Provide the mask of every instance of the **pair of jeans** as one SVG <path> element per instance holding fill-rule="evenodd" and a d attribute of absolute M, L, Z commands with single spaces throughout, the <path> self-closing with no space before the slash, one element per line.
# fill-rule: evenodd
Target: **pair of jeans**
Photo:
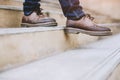
<path fill-rule="evenodd" d="M 59 0 L 60 3 L 64 14 L 65 16 L 66 18 L 67 16 L 67 19 L 75 20 L 79 19 L 85 15 L 83 11 L 82 12 L 82 7 L 78 4 L 80 4 L 79 0 Z M 35 11 L 35 10 L 40 8 L 40 2 L 39 4 L 40 0 L 25 0 L 24 5 L 24 13 L 27 17 L 28 16 L 34 11 Z"/>

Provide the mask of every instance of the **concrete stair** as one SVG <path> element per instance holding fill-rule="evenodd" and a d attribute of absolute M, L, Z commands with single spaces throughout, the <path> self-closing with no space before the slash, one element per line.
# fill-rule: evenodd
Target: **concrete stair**
<path fill-rule="evenodd" d="M 23 15 L 22 9 L 23 7 L 22 3 L 23 5 L 23 0 L 0 0 L 0 13 L 1 11 L 0 16 L 1 17 L 0 22 L 1 22 L 0 27 L 4 28 L 11 27 L 20 27 L 21 21 L 21 19 Z M 117 7 L 115 6 L 114 7 L 112 6 L 112 7 L 117 9 L 115 9 L 116 12 L 114 16 L 112 15 L 110 15 L 114 13 L 110 12 L 111 10 L 111 9 L 106 12 L 103 10 L 106 10 L 106 8 L 110 8 L 109 7 L 112 3 L 112 0 L 110 0 L 110 4 L 109 2 L 107 6 L 105 9 L 104 8 L 100 9 L 100 11 L 97 10 L 99 9 L 94 8 L 96 9 L 93 8 L 92 10 L 90 6 L 91 6 L 89 0 L 87 4 L 85 0 L 85 2 L 86 6 L 84 6 L 85 8 L 84 7 L 85 12 L 92 14 L 92 16 L 96 17 L 95 18 L 95 22 L 100 23 L 120 23 L 119 12 L 119 8 L 116 8 Z M 43 11 L 46 15 L 52 17 L 56 19 L 59 25 L 65 25 L 66 19 L 63 15 L 62 11 L 59 4 L 58 5 L 58 1 L 54 0 L 51 3 L 51 0 L 50 1 L 46 0 L 42 0 L 41 2 L 41 6 L 44 10 Z M 100 4 L 101 6 L 103 2 L 105 5 L 105 3 L 103 0 L 102 3 Z M 96 5 L 97 5 L 97 3 L 99 2 L 95 1 Z M 114 5 L 116 5 L 118 4 L 116 3 L 112 4 Z M 102 13 L 100 12 L 104 12 L 104 14 Z M 106 14 L 109 13 L 110 13 L 110 14 Z M 91 0 L 93 1 L 95 0 Z M 83 2 L 82 0 L 81 2 Z"/>
<path fill-rule="evenodd" d="M 81 34 L 66 34 L 64 31 L 64 27 L 60 26 L 58 27 L 40 27 L 22 28 L 8 28 L 0 29 L 0 71 L 4 71 L 4 70 L 19 66 L 30 62 L 38 59 L 42 59 L 49 56 L 53 55 L 58 54 L 67 50 L 73 49 L 86 44 L 97 41 L 101 39 L 107 38 L 108 37 L 90 36 L 85 34 L 79 33 Z M 119 34 L 119 29 L 117 29 L 118 31 L 115 30 L 113 33 L 115 35 L 117 31 Z"/>
<path fill-rule="evenodd" d="M 36 61 L 26 65 L 3 72 L 0 73 L 0 80 L 120 80 L 119 72 L 120 70 L 120 44 L 116 43 L 120 41 L 120 34 L 119 34 L 117 35 L 116 35 L 107 39 L 101 40 L 97 42 L 87 45 L 80 47 L 76 49 L 67 51 L 58 55 L 55 55 L 51 57 L 41 60 Z"/>
<path fill-rule="evenodd" d="M 31 28 L 16 28 L 0 29 L 0 71 L 11 68 L 16 66 L 20 66 L 21 64 L 25 64 L 32 61 L 39 59 L 41 59 L 47 57 L 51 55 L 54 55 L 70 49 L 72 49 L 84 44 L 95 41 L 99 39 L 99 37 L 91 36 L 83 34 L 75 35 L 77 34 L 65 34 L 64 31 L 64 27 L 35 27 Z"/>
<path fill-rule="evenodd" d="M 18 3 L 18 1 L 14 0 L 15 1 L 9 0 L 1 0 L 0 3 L 0 18 L 1 16 L 0 23 L 0 56 L 0 80 L 41 80 L 39 79 L 46 80 L 80 80 L 113 80 L 120 80 L 119 73 L 120 68 L 119 65 L 119 44 L 115 45 L 111 44 L 117 42 L 119 39 L 119 35 L 111 38 L 107 37 L 93 36 L 86 35 L 81 33 L 77 35 L 75 34 L 66 34 L 64 31 L 64 26 L 50 27 L 40 27 L 22 28 L 20 27 L 21 21 L 22 15 L 23 17 L 22 6 L 22 2 Z M 61 7 L 56 7 L 58 1 L 53 1 L 55 5 L 50 5 L 46 7 L 47 2 L 45 0 L 43 1 L 42 2 L 42 6 L 47 9 L 43 11 L 46 15 L 57 19 L 59 25 L 65 25 L 65 17 L 63 17 L 62 13 L 59 8 Z M 119 34 L 120 30 L 120 24 L 118 23 L 111 23 L 109 24 L 98 24 L 100 25 L 108 27 L 112 29 L 113 33 L 113 35 Z M 104 17 L 104 21 L 108 20 L 108 22 L 112 22 L 114 20 L 113 18 L 109 18 L 102 15 L 99 15 L 98 18 L 102 16 L 102 18 Z M 102 39 L 106 39 L 107 38 L 109 39 L 102 41 L 89 45 L 90 43 L 95 42 Z M 113 46 L 111 47 L 107 45 L 113 45 Z M 101 23 L 101 20 L 97 21 Z M 14 69 L 12 70 L 8 70 L 12 68 Z M 74 50 L 70 50 L 72 49 L 76 49 Z M 53 8 L 53 10 L 50 9 Z M 12 5 L 15 4 L 14 6 Z M 83 45 L 88 45 L 86 46 Z M 37 74 L 42 74 L 40 75 Z"/>

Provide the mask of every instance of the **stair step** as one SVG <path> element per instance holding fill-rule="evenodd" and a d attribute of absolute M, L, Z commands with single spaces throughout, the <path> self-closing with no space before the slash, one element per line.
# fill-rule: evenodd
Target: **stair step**
<path fill-rule="evenodd" d="M 22 65 L 35 60 L 44 58 L 49 56 L 50 55 L 58 54 L 58 53 L 75 48 L 79 46 L 81 46 L 87 44 L 91 42 L 94 42 L 100 39 L 108 38 L 106 37 L 91 36 L 84 34 L 81 33 L 77 35 L 78 34 L 66 34 L 64 31 L 64 26 L 58 26 L 56 27 L 40 27 L 22 28 L 1 28 L 0 31 L 0 66 L 0 71 L 7 70 L 5 69 L 11 68 L 13 67 Z M 117 24 L 111 25 L 113 24 L 111 24 L 110 28 L 112 29 L 113 33 L 113 34 L 117 34 L 120 32 L 119 25 Z M 100 24 L 98 25 L 103 25 L 101 24 Z M 106 25 L 110 25 L 110 24 L 108 24 Z M 105 24 L 103 24 L 104 25 L 105 27 Z"/>
<path fill-rule="evenodd" d="M 22 6 L 23 2 L 19 0 L 0 0 L 0 5 L 4 5 L 17 6 Z"/>
<path fill-rule="evenodd" d="M 81 33 L 77 35 L 75 34 L 65 34 L 64 31 L 64 27 L 60 26 L 56 27 L 40 27 L 22 28 L 12 28 L 0 29 L 0 52 L 1 50 L 0 57 L 0 70 L 4 70 L 12 67 L 22 65 L 20 64 L 25 64 L 29 62 L 33 61 L 37 59 L 41 59 L 42 57 L 46 57 L 50 55 L 54 55 L 56 53 L 62 52 L 67 50 L 75 48 L 79 46 L 81 46 L 88 43 L 96 41 L 103 38 L 104 37 L 91 36 L 83 34 L 81 34 Z M 113 27 L 113 31 L 116 32 L 116 30 L 120 30 L 115 27 L 116 29 L 115 31 Z"/>
<path fill-rule="evenodd" d="M 21 19 L 23 15 L 22 8 L 23 10 L 23 0 L 5 0 L 7 1 L 1 0 L 0 3 L 0 13 L 1 11 L 0 16 L 1 17 L 0 22 L 1 22 L 0 27 L 4 28 L 5 26 L 5 28 L 8 27 L 20 27 L 21 21 Z M 56 19 L 59 25 L 63 25 L 67 24 L 65 22 L 66 20 L 64 16 L 63 15 L 62 11 L 60 7 L 60 5 L 58 5 L 58 1 L 54 1 L 50 2 L 52 1 L 43 0 L 42 2 L 41 0 L 41 7 L 46 10 L 42 11 L 47 14 L 49 14 L 47 15 Z M 98 7 L 96 11 L 96 8 L 95 11 L 87 8 L 85 6 L 85 11 L 92 14 L 94 17 L 95 15 L 96 21 L 96 22 L 100 23 L 113 22 L 119 21 L 119 16 L 118 16 L 119 14 L 119 10 L 115 9 L 113 9 L 118 11 L 117 13 L 116 11 L 116 15 L 111 15 L 104 13 L 106 14 L 104 14 L 99 11 L 98 12 Z M 89 3 L 90 2 L 86 3 L 88 8 L 89 5 L 90 7 Z M 111 14 L 110 10 L 109 13 Z M 116 4 L 115 2 L 114 6 Z M 103 10 L 105 9 L 103 8 L 102 8 Z M 117 16 L 117 18 L 114 17 Z M 109 9 L 111 10 L 110 7 Z M 106 11 L 101 11 L 104 12 Z M 14 20 L 15 22 L 12 21 Z M 95 2 L 97 2 L 96 0 Z M 104 1 L 103 2 L 104 4 Z M 111 4 L 111 1 L 110 2 Z M 98 14 L 99 13 L 101 14 Z"/>
<path fill-rule="evenodd" d="M 60 26 L 58 27 L 40 27 L 22 28 L 11 28 L 11 27 L 20 27 L 22 15 L 23 15 L 21 6 L 15 6 L 7 5 L 3 4 L 5 5 L 0 5 L 0 17 L 3 19 L 0 19 L 0 23 L 1 21 L 0 27 L 2 27 L 7 29 L 0 29 L 0 60 L 0 71 L 2 71 L 15 66 L 20 66 L 21 64 L 25 64 L 29 62 L 47 57 L 50 55 L 58 54 L 58 53 L 71 49 L 75 48 L 84 44 L 85 44 L 96 41 L 100 39 L 107 38 L 105 37 L 99 37 L 91 36 L 83 34 L 80 33 L 79 35 L 69 34 L 65 34 L 63 29 L 65 28 Z M 64 22 L 65 24 L 65 18 L 63 18 L 63 14 L 61 17 L 61 12 L 54 11 L 48 10 L 50 11 L 43 11 L 53 13 L 49 15 L 55 17 L 56 17 L 57 14 L 57 20 L 63 24 Z M 112 30 L 114 34 L 115 34 L 120 32 L 119 27 L 119 25 L 115 26 L 115 25 L 110 26 L 110 27 Z M 60 14 L 58 18 L 58 13 Z M 10 27 L 10 28 L 7 28 L 5 27 Z M 14 15 L 11 15 L 12 14 Z"/>
<path fill-rule="evenodd" d="M 78 48 L 74 50 L 67 51 L 58 55 L 53 56 L 45 59 L 36 61 L 30 64 L 25 65 L 21 67 L 17 68 L 7 71 L 0 73 L 0 80 L 38 80 L 118 80 L 120 79 L 119 72 L 118 73 L 120 66 L 120 44 L 114 45 L 112 44 L 120 41 L 120 34 L 115 36 L 114 36 L 107 39 L 101 40 L 93 44 L 90 44 L 83 47 Z M 114 46 L 109 46 L 112 45 Z"/>
<path fill-rule="evenodd" d="M 98 40 L 98 37 L 86 35 L 84 34 L 75 35 L 77 34 L 65 34 L 63 29 L 65 28 L 63 27 L 34 27 L 32 28 L 16 28 L 0 29 L 0 71 L 3 70 L 16 66 L 18 66 L 22 64 L 26 64 L 27 63 L 35 60 L 44 58 L 51 55 L 54 55 L 67 50 L 72 49 L 81 45 Z"/>

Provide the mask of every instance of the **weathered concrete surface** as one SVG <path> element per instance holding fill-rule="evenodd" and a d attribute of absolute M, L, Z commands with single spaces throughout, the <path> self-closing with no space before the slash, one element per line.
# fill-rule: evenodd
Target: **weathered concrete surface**
<path fill-rule="evenodd" d="M 115 19 L 119 19 L 120 21 L 120 15 L 119 17 L 120 13 L 120 7 L 119 9 L 120 5 L 120 0 L 80 0 L 82 5 L 83 5 L 84 8 L 90 9 L 94 11 L 108 16 Z"/>
<path fill-rule="evenodd" d="M 112 77 L 111 74 L 116 74 L 119 73 L 119 68 L 118 64 L 120 63 L 120 44 L 112 45 L 114 44 L 120 40 L 120 34 L 101 41 L 96 42 L 96 43 L 81 47 L 74 50 L 72 50 L 62 53 L 62 54 L 47 58 L 43 60 L 39 60 L 30 64 L 28 64 L 24 66 L 0 73 L 0 79 L 3 80 L 110 80 L 109 78 Z M 120 77 L 119 74 L 113 79 L 112 80 L 119 80 Z"/>
<path fill-rule="evenodd" d="M 76 35 L 72 34 L 71 35 L 65 34 L 62 27 L 53 27 L 49 28 L 41 27 L 37 27 L 35 28 L 24 28 L 6 29 L 1 29 L 0 32 L 0 70 L 2 70 L 13 67 L 14 66 L 19 66 L 21 64 L 27 63 L 31 61 L 33 61 L 37 59 L 40 59 L 47 56 L 62 52 L 69 49 L 72 49 L 81 45 L 98 40 L 98 37 L 91 36 L 83 34 Z"/>
<path fill-rule="evenodd" d="M 0 0 L 0 5 L 4 5 L 17 6 L 22 6 L 23 2 L 20 0 Z"/>
<path fill-rule="evenodd" d="M 2 28 L 6 28 L 11 27 L 9 28 L 14 27 L 20 27 L 21 26 L 21 22 L 22 16 L 22 14 L 23 16 L 22 11 L 16 9 L 16 10 L 10 8 L 13 7 L 21 7 L 22 6 L 22 2 L 18 1 L 8 0 L 0 0 L 0 19 L 1 17 L 0 22 L 0 27 Z M 4 9 L 3 7 L 4 5 Z"/>
<path fill-rule="evenodd" d="M 15 27 L 13 28 L 17 27 L 20 27 L 21 26 L 22 12 L 21 11 L 13 10 L 0 9 L 0 19 L 1 17 L 0 22 L 0 28 L 8 28 L 8 27 L 10 28 Z"/>
<path fill-rule="evenodd" d="M 84 7 L 85 11 L 86 12 L 92 14 L 92 16 L 96 17 L 95 18 L 95 22 L 100 23 L 107 23 L 116 22 L 120 22 L 120 18 L 119 16 L 120 12 L 119 7 L 119 0 L 113 0 L 115 1 L 111 0 L 108 1 L 104 0 L 101 1 L 97 0 L 91 0 L 87 1 L 83 0 L 82 2 L 81 0 L 81 5 Z M 44 10 L 48 10 L 44 13 L 48 14 L 46 15 L 52 17 L 56 19 L 59 25 L 65 25 L 66 23 L 66 18 L 63 16 L 62 11 L 60 7 L 60 5 L 58 1 L 59 0 L 42 0 L 41 3 L 41 8 L 46 9 Z M 2 18 L 1 15 L 0 17 L 3 19 L 0 19 L 4 22 L 0 27 L 9 27 L 8 25 L 11 27 L 16 27 L 20 26 L 20 21 L 21 23 L 20 19 L 22 18 L 22 12 L 14 11 L 12 13 L 13 14 L 9 14 L 9 11 L 7 10 L 8 14 L 4 14 L 5 13 L 1 11 Z M 0 5 L 8 6 L 8 9 L 12 6 L 19 7 L 21 10 L 23 6 L 22 4 L 24 3 L 22 1 L 24 0 L 0 0 Z M 13 22 L 12 22 L 12 18 L 11 17 L 13 17 L 13 19 L 17 22 L 16 24 Z M 6 21 L 11 22 L 11 25 L 10 23 L 8 24 L 6 23 Z M 8 16 L 12 16 L 7 18 L 6 18 L 6 15 Z M 19 20 L 17 20 L 17 19 L 19 15 Z M 5 9 L 4 11 L 6 12 Z M 11 10 L 10 12 L 11 13 Z M 15 25 L 12 25 L 13 24 Z"/>
<path fill-rule="evenodd" d="M 10 27 L 8 28 L 15 27 L 13 28 L 18 27 L 22 26 L 21 25 L 21 20 L 23 15 L 22 10 L 21 12 L 18 8 L 17 10 L 17 7 L 21 7 L 22 6 L 22 2 L 13 0 L 0 0 L 0 19 L 1 17 L 0 22 L 1 22 L 0 25 L 1 28 L 6 28 Z"/>
<path fill-rule="evenodd" d="M 63 31 L 63 30 L 58 31 L 42 32 L 40 31 L 36 32 L 32 32 L 27 29 L 26 30 L 27 33 L 19 33 L 19 31 L 23 30 L 24 31 L 22 27 L 21 29 L 15 28 L 17 29 L 12 29 L 0 30 L 0 32 L 4 32 L 5 31 L 4 35 L 0 35 L 0 51 L 1 49 L 0 58 L 1 58 L 0 67 L 1 70 L 9 68 L 13 66 L 18 66 L 19 64 L 23 64 L 43 57 L 49 56 L 48 54 L 52 55 L 52 54 L 61 52 L 68 49 L 74 48 L 81 45 L 86 44 L 90 42 L 96 41 L 97 40 L 102 38 L 100 37 L 95 37 L 83 34 L 75 35 L 65 35 Z M 4 9 L 6 10 L 0 9 L 1 10 L 0 15 L 1 19 L 0 20 L 2 23 L 3 24 L 0 24 L 1 27 L 19 27 L 21 21 L 22 15 L 21 11 L 10 10 Z M 59 15 L 54 13 L 55 14 L 51 14 L 50 12 L 49 16 L 56 18 L 60 25 L 61 24 L 65 24 L 65 17 L 60 13 Z M 7 1 L 1 0 L 0 1 L 1 2 L 0 4 L 5 5 L 11 5 L 16 4 L 13 6 L 21 6 L 22 3 L 14 2 L 9 2 L 12 0 L 5 0 Z M 119 27 L 117 27 L 111 26 L 113 27 L 109 27 L 112 29 L 113 33 L 119 33 Z M 42 6 L 46 9 L 51 9 L 51 8 L 55 11 L 59 12 L 61 10 L 51 7 L 44 7 L 47 5 L 42 4 Z M 17 30 L 18 32 L 18 34 L 11 34 L 12 33 L 16 32 Z M 41 44 L 44 46 L 42 48 L 40 43 Z M 40 28 L 35 28 L 38 29 L 42 29 Z M 105 19 L 108 20 L 108 19 L 109 18 Z M 52 43 L 56 42 L 55 43 L 55 44 Z M 46 48 L 43 49 L 43 48 L 44 47 Z M 50 39 L 49 41 L 47 40 Z M 52 45 L 53 47 L 50 46 Z M 5 59 L 8 58 L 10 59 Z M 33 29 L 32 27 L 31 29 Z M 9 32 L 10 31 L 10 35 Z M 8 35 L 7 33 L 8 31 Z M 38 42 L 39 44 L 37 44 Z M 28 54 L 29 52 L 29 56 Z M 6 3 L 7 2 L 9 3 Z M 99 20 L 99 17 L 98 18 Z M 61 37 L 58 37 L 59 36 Z M 39 53 L 40 52 L 42 53 Z M 6 55 L 8 56 L 5 56 Z"/>
<path fill-rule="evenodd" d="M 42 59 L 40 58 L 46 57 L 50 55 L 55 55 L 53 54 L 58 53 L 81 46 L 89 43 L 92 42 L 96 41 L 100 39 L 106 38 L 106 37 L 88 36 L 90 35 L 83 34 L 81 33 L 77 35 L 75 34 L 65 34 L 63 30 L 65 28 L 60 26 L 61 27 L 40 27 L 22 28 L 12 28 L 0 29 L 0 70 L 4 70 L 15 66 L 19 66 L 19 65 L 27 63 L 33 61 L 37 59 Z M 119 29 L 119 27 L 111 27 L 113 34 L 116 34 L 120 32 Z"/>

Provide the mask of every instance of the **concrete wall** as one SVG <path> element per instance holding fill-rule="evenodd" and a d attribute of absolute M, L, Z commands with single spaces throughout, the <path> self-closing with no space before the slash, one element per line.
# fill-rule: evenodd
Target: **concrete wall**
<path fill-rule="evenodd" d="M 120 7 L 119 9 L 120 5 L 120 0 L 80 0 L 82 5 L 83 5 L 84 8 L 87 8 L 92 10 L 96 12 L 103 13 L 101 14 L 107 15 L 113 18 L 118 19 L 120 20 L 120 15 L 119 17 L 120 13 Z"/>

